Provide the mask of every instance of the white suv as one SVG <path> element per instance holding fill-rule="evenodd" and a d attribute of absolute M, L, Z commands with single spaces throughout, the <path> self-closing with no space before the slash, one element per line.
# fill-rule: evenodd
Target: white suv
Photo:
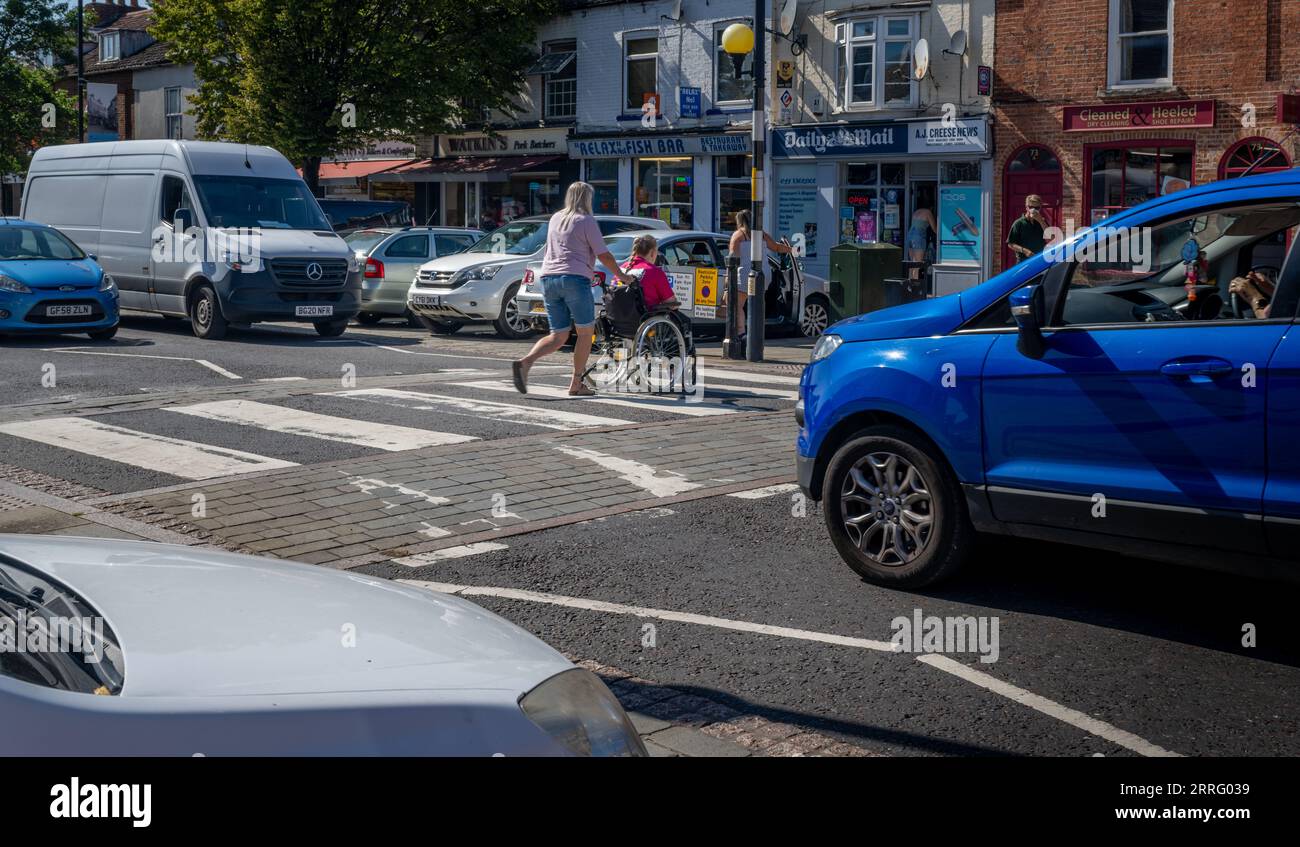
<path fill-rule="evenodd" d="M 533 331 L 528 317 L 519 313 L 515 302 L 527 265 L 542 258 L 545 246 L 549 215 L 517 219 L 488 234 L 467 251 L 428 262 L 420 267 L 407 295 L 408 308 L 435 334 L 452 334 L 467 323 L 492 323 L 498 334 L 506 338 L 524 338 Z M 668 224 L 661 220 L 640 217 L 596 215 L 602 234 L 647 230 L 669 230 Z"/>

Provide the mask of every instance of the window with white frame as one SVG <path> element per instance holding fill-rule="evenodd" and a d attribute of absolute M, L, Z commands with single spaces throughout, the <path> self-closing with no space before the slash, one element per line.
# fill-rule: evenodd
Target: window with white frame
<path fill-rule="evenodd" d="M 837 96 L 842 109 L 883 109 L 915 106 L 917 99 L 917 87 L 912 75 L 913 48 L 917 37 L 918 23 L 915 16 L 869 16 L 837 22 L 835 30 L 837 50 Z"/>
<path fill-rule="evenodd" d="M 120 34 L 116 32 L 102 33 L 99 40 L 99 61 L 115 61 L 121 59 Z"/>
<path fill-rule="evenodd" d="M 1108 73 L 1110 86 L 1141 85 L 1166 85 L 1172 82 L 1172 14 L 1173 0 L 1110 0 Z"/>
<path fill-rule="evenodd" d="M 658 39 L 656 33 L 629 33 L 624 36 L 625 83 L 625 110 L 639 112 L 646 101 L 646 95 L 657 93 L 657 69 Z"/>
<path fill-rule="evenodd" d="M 732 56 L 723 49 L 722 43 L 723 31 L 737 20 L 715 25 L 714 50 L 715 54 L 714 103 L 750 103 L 753 99 L 753 51 L 745 55 L 737 73 L 737 66 Z M 741 22 L 752 28 L 751 21 L 747 19 Z"/>
<path fill-rule="evenodd" d="M 166 138 L 176 140 L 181 140 L 183 136 L 182 91 L 181 87 L 164 88 L 164 106 L 166 125 Z"/>
<path fill-rule="evenodd" d="M 548 44 L 545 48 L 544 59 L 547 65 L 543 81 L 544 117 L 549 120 L 570 120 L 576 118 L 577 84 L 577 58 L 575 41 L 565 41 Z"/>

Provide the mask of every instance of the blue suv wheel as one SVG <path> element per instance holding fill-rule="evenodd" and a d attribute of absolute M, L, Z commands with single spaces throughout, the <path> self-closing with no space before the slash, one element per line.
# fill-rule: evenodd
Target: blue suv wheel
<path fill-rule="evenodd" d="M 823 490 L 824 514 L 832 541 L 845 561 L 868 582 L 899 588 L 918 588 L 951 576 L 968 555 L 973 535 L 960 486 L 937 449 L 923 438 L 898 426 L 880 425 L 862 431 L 842 445 L 829 461 Z"/>

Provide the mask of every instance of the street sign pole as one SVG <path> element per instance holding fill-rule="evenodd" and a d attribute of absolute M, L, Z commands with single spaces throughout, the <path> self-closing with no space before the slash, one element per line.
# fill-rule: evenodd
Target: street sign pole
<path fill-rule="evenodd" d="M 766 6 L 770 0 L 755 0 L 753 81 L 754 89 L 752 120 L 753 166 L 751 188 L 751 274 L 748 280 L 746 360 L 753 362 L 763 362 L 765 321 L 765 275 L 763 221 L 764 166 L 766 131 L 765 102 L 765 82 Z"/>
<path fill-rule="evenodd" d="M 76 45 L 77 55 L 77 121 L 78 143 L 84 142 L 84 96 L 85 92 L 83 44 L 84 40 L 84 0 L 78 0 L 77 17 L 77 41 Z"/>

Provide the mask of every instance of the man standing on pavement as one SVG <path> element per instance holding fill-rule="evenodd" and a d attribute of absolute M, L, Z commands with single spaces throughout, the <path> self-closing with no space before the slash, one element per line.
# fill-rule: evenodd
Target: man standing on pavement
<path fill-rule="evenodd" d="M 1044 230 L 1046 220 L 1042 211 L 1042 201 L 1040 195 L 1032 194 L 1025 198 L 1026 212 L 1011 225 L 1006 244 L 1017 256 L 1017 263 L 1041 252 L 1045 248 Z"/>

